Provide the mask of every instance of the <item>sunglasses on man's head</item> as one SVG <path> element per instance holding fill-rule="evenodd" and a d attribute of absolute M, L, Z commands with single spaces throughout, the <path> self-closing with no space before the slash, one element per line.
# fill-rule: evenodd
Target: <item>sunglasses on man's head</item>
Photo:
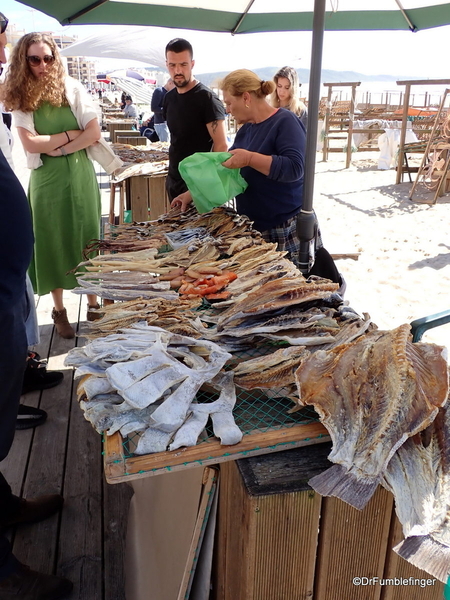
<path fill-rule="evenodd" d="M 29 63 L 33 66 L 40 66 L 41 62 L 43 62 L 48 65 L 53 63 L 55 59 L 56 58 L 52 55 L 46 55 L 42 58 L 38 56 L 34 55 L 30 56 L 25 57 Z"/>
<path fill-rule="evenodd" d="M 8 20 L 3 14 L 4 13 L 0 13 L 0 34 L 2 34 L 5 32 L 9 21 Z"/>

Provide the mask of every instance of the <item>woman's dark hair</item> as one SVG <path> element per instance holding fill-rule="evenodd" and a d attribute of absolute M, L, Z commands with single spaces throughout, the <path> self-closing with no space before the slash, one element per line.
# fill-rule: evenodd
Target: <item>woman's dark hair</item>
<path fill-rule="evenodd" d="M 173 38 L 166 46 L 165 53 L 166 57 L 169 51 L 176 53 L 180 53 L 187 50 L 190 54 L 192 60 L 193 56 L 193 49 L 191 44 L 186 40 L 182 38 Z"/>

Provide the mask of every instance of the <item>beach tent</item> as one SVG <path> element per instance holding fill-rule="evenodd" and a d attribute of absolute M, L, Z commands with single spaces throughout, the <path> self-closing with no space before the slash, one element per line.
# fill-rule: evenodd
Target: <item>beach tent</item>
<path fill-rule="evenodd" d="M 450 24 L 450 2 L 443 0 L 238 0 L 161 0 L 73 0 L 69 3 L 58 0 L 26 0 L 21 3 L 37 9 L 57 19 L 62 25 L 79 24 L 115 24 L 146 25 L 230 33 L 234 34 L 279 31 L 313 31 L 311 67 L 308 108 L 309 112 L 303 208 L 299 216 L 303 241 L 299 263 L 307 264 L 308 240 L 312 238 L 312 210 L 316 141 L 323 39 L 324 30 L 408 30 L 415 31 Z"/>
<path fill-rule="evenodd" d="M 114 84 L 128 95 L 132 97 L 134 103 L 141 104 L 147 104 L 150 108 L 153 91 L 147 84 L 142 81 L 139 81 L 134 78 L 125 76 L 118 72 L 108 73 L 108 77 L 111 81 Z"/>

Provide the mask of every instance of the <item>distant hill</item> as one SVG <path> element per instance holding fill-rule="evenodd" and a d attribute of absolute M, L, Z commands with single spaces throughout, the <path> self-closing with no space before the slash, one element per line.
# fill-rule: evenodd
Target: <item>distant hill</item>
<path fill-rule="evenodd" d="M 323 69 L 321 77 L 322 83 L 357 82 L 369 82 L 382 81 L 384 82 L 406 80 L 423 79 L 425 77 L 408 75 L 399 75 L 397 76 L 381 74 L 377 75 L 368 75 L 351 71 L 338 71 Z M 196 77 L 206 85 L 216 87 L 218 82 L 228 74 L 228 71 L 220 72 L 196 74 Z M 253 70 L 263 79 L 266 80 L 271 79 L 277 71 L 279 67 L 266 67 Z M 300 83 L 309 83 L 309 69 L 297 69 Z"/>

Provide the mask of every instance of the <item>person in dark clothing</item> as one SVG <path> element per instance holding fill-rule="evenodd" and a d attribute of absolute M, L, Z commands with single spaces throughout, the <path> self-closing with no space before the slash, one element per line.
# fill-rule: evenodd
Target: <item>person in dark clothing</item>
<path fill-rule="evenodd" d="M 248 185 L 245 191 L 236 197 L 237 212 L 248 216 L 267 242 L 277 243 L 279 251 L 287 251 L 287 257 L 298 266 L 300 243 L 297 230 L 297 217 L 303 202 L 304 159 L 306 146 L 306 132 L 303 123 L 293 112 L 283 108 L 273 108 L 265 98 L 275 90 L 274 81 L 264 81 L 251 71 L 242 68 L 227 75 L 221 83 L 226 108 L 242 126 L 237 132 L 233 146 L 229 150 L 233 156 L 222 164 L 228 168 L 239 168 Z M 310 273 L 329 278 L 341 285 L 341 294 L 345 289 L 345 283 L 338 271 L 331 256 L 323 246 L 319 227 L 316 219 L 315 236 L 310 247 Z"/>
<path fill-rule="evenodd" d="M 208 88 L 194 78 L 192 71 L 194 65 L 192 45 L 187 41 L 181 38 L 176 38 L 168 43 L 166 47 L 166 65 L 176 88 L 165 94 L 163 109 L 163 117 L 167 123 L 171 138 L 169 150 L 169 168 L 166 183 L 167 191 L 173 206 L 185 207 L 192 199 L 191 195 L 178 170 L 178 164 L 185 158 L 196 152 L 205 152 L 212 151 L 219 152 L 227 150 L 226 134 L 224 121 L 225 113 L 223 105 L 219 98 Z"/>
<path fill-rule="evenodd" d="M 168 91 L 172 90 L 174 86 L 173 80 L 169 78 L 165 85 L 154 90 L 151 101 L 151 109 L 154 114 L 153 116 L 154 120 L 154 128 L 160 141 L 164 142 L 168 142 L 170 136 L 166 121 L 165 120 L 163 114 L 163 106 L 164 98 Z"/>
<path fill-rule="evenodd" d="M 124 90 L 121 95 L 121 99 L 120 106 L 121 110 L 125 110 L 124 109 L 126 105 L 126 95 L 127 95 Z"/>
<path fill-rule="evenodd" d="M 0 220 L 0 248 L 3 258 L 0 262 L 0 329 L 2 333 L 2 342 L 0 346 L 0 462 L 7 456 L 13 441 L 28 347 L 25 326 L 25 321 L 28 313 L 25 278 L 33 249 L 33 237 L 30 212 L 26 194 L 0 150 L 0 205 L 9 218 Z M 5 528 L 22 523 L 31 523 L 45 519 L 61 509 L 63 500 L 59 495 L 43 496 L 34 500 L 25 500 L 13 495 L 10 487 L 0 472 L 0 599 L 17 597 L 23 600 L 43 600 L 49 597 L 56 599 L 63 598 L 72 588 L 71 582 L 64 578 L 32 571 L 18 561 L 12 553 L 8 539 L 3 532 Z"/>

